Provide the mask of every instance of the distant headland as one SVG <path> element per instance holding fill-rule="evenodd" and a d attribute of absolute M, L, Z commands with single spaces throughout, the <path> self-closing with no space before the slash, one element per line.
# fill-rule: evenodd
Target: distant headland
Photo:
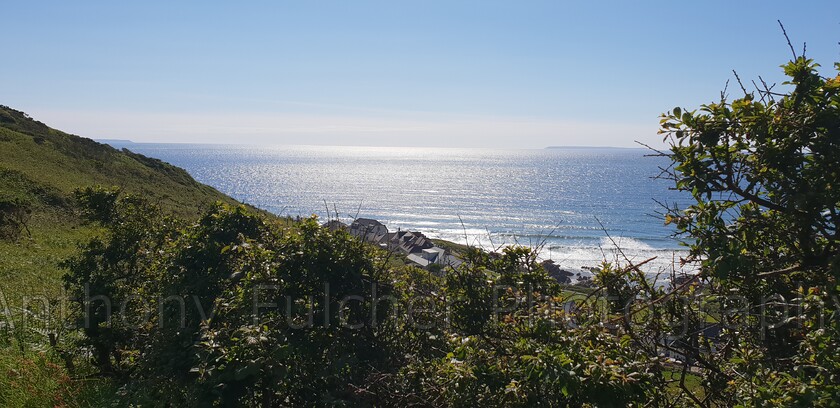
<path fill-rule="evenodd" d="M 603 146 L 548 146 L 543 149 L 577 149 L 581 150 L 585 149 L 589 150 L 590 149 L 638 149 L 643 147 L 625 147 Z"/>
<path fill-rule="evenodd" d="M 124 139 L 93 139 L 97 142 L 105 144 L 112 144 L 116 143 L 121 144 L 134 144 L 134 142 L 130 140 Z"/>

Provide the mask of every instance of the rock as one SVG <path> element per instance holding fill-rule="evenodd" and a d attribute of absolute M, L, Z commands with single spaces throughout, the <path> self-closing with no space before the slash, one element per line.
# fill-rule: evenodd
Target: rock
<path fill-rule="evenodd" d="M 571 277 L 575 275 L 574 273 L 567 270 L 561 268 L 555 264 L 553 260 L 546 260 L 541 263 L 542 267 L 544 268 L 548 275 L 556 280 L 560 283 L 571 283 Z"/>

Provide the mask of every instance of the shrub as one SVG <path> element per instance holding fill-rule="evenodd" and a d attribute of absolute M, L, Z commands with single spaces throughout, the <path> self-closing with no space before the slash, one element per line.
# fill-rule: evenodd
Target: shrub
<path fill-rule="evenodd" d="M 0 239 L 17 239 L 25 231 L 31 238 L 31 233 L 28 226 L 32 213 L 31 203 L 25 200 L 18 198 L 0 198 Z"/>

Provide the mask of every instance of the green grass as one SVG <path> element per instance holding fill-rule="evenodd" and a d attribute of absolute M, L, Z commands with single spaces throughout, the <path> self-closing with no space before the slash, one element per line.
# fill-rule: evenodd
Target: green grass
<path fill-rule="evenodd" d="M 469 246 L 448 241 L 437 239 L 432 239 L 432 242 L 437 246 L 443 249 L 448 250 L 452 253 L 457 255 L 466 253 L 469 248 Z"/>
<path fill-rule="evenodd" d="M 62 289 L 61 276 L 65 272 L 58 267 L 58 263 L 75 252 L 79 244 L 98 232 L 93 228 L 81 225 L 74 219 L 59 212 L 42 209 L 32 218 L 32 238 L 26 236 L 14 241 L 0 240 L 0 327 L 0 378 L 0 407 L 37 407 L 48 406 L 81 407 L 99 406 L 101 401 L 114 395 L 108 381 L 77 378 L 78 372 L 71 375 L 56 351 L 72 341 L 60 324 L 66 316 L 67 309 L 62 309 Z M 57 341 L 57 349 L 50 346 L 48 333 L 52 333 Z M 83 362 L 77 361 L 76 366 L 83 366 Z"/>
<path fill-rule="evenodd" d="M 702 399 L 705 394 L 703 387 L 703 381 L 702 377 L 694 373 L 688 372 L 687 371 L 684 382 L 685 388 L 699 398 Z M 672 371 L 667 371 L 663 372 L 664 379 L 668 382 L 668 386 L 672 394 L 676 395 L 682 391 L 679 382 L 682 374 L 680 370 L 675 369 Z"/>
<path fill-rule="evenodd" d="M 45 352 L 34 352 L 20 353 L 0 353 L 0 366 L 2 370 L 0 377 L 0 404 L 4 407 L 74 407 L 82 408 L 103 406 L 105 402 L 112 399 L 116 391 L 109 381 L 94 378 L 86 379 L 73 379 L 57 361 L 55 357 Z"/>

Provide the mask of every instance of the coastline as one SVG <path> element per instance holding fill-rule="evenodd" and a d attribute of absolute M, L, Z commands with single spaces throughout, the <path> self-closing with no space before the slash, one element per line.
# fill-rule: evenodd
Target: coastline
<path fill-rule="evenodd" d="M 569 248 L 538 245 L 525 245 L 521 243 L 505 244 L 493 246 L 477 245 L 466 244 L 444 239 L 426 232 L 413 229 L 403 230 L 399 228 L 394 232 L 388 232 L 387 225 L 375 219 L 367 218 L 358 218 L 346 224 L 335 219 L 327 221 L 324 226 L 331 229 L 342 228 L 349 230 L 351 234 L 372 244 L 402 253 L 411 264 L 427 269 L 436 264 L 435 270 L 450 266 L 457 267 L 461 261 L 459 256 L 471 247 L 476 247 L 486 252 L 498 252 L 509 246 L 526 246 L 537 252 L 536 260 L 561 274 L 568 277 L 568 281 L 563 283 L 574 285 L 587 283 L 604 262 L 620 265 L 645 262 L 646 266 L 644 273 L 656 286 L 670 283 L 673 276 L 695 273 L 692 268 L 680 266 L 680 256 L 688 253 L 684 250 L 679 250 L 645 247 L 622 247 L 621 243 L 627 238 L 605 238 L 607 245 L 596 247 L 602 256 L 598 258 L 590 256 L 596 248 L 584 247 Z M 410 244 L 405 244 L 409 237 L 413 240 Z M 572 258 L 577 250 L 579 258 Z M 416 244 L 415 239 L 420 239 L 421 244 Z M 469 241 L 469 235 L 465 235 L 465 240 Z"/>

